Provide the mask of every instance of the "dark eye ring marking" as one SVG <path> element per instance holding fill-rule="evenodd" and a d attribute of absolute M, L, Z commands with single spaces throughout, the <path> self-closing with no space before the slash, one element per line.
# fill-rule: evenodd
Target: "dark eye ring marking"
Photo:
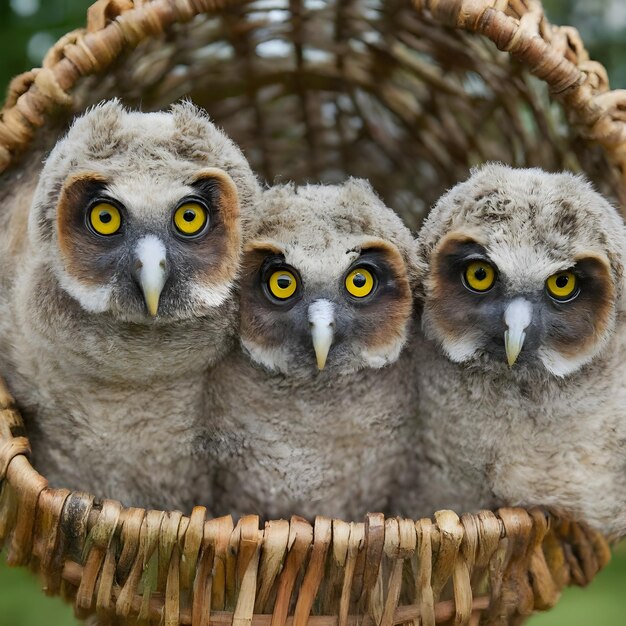
<path fill-rule="evenodd" d="M 488 261 L 482 258 L 468 258 L 461 276 L 462 281 L 466 289 L 477 294 L 484 294 L 490 291 L 495 285 L 497 278 L 497 274 L 495 266 Z"/>
<path fill-rule="evenodd" d="M 274 304 L 281 305 L 291 305 L 301 297 L 302 293 L 302 282 L 299 274 L 296 269 L 285 263 L 284 258 L 278 255 L 273 256 L 269 256 L 262 265 L 259 275 L 262 290 L 266 298 Z M 277 290 L 283 293 L 273 293 Z"/>
<path fill-rule="evenodd" d="M 85 209 L 84 218 L 85 224 L 88 230 L 100 239 L 111 239 L 122 233 L 125 220 L 123 208 L 121 204 L 112 198 L 105 196 L 97 196 L 90 201 Z M 109 205 L 117 211 L 118 226 L 117 230 L 109 234 L 104 234 L 97 231 L 92 222 L 92 214 L 95 208 L 100 204 Z M 110 211 L 103 209 L 98 213 L 98 218 L 104 226 L 111 223 L 114 218 Z"/>
<path fill-rule="evenodd" d="M 211 211 L 206 201 L 202 198 L 196 195 L 190 195 L 181 199 L 176 206 L 172 214 L 172 220 L 173 230 L 178 239 L 185 241 L 196 240 L 207 234 L 211 227 L 212 221 L 212 216 Z M 200 216 L 197 211 L 191 208 L 185 210 L 179 215 L 179 211 L 187 205 L 198 205 L 204 215 Z M 185 229 L 187 224 L 192 225 L 194 221 L 200 221 L 198 230 L 187 232 Z M 203 218 L 202 222 L 199 218 Z"/>
<path fill-rule="evenodd" d="M 554 301 L 560 303 L 567 303 L 577 298 L 581 291 L 579 278 L 573 270 L 565 270 L 554 274 L 547 279 L 545 285 L 548 296 Z"/>
<path fill-rule="evenodd" d="M 378 284 L 378 272 L 372 263 L 365 263 L 360 259 L 356 264 L 349 269 L 344 280 L 344 286 L 345 290 L 351 299 L 358 301 L 364 301 L 370 299 L 376 291 Z"/>

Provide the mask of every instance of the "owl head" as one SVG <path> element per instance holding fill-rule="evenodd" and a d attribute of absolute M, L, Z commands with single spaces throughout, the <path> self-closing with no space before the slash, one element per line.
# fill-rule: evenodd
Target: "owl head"
<path fill-rule="evenodd" d="M 143 113 L 126 111 L 118 101 L 109 101 L 93 108 L 73 123 L 66 136 L 55 145 L 44 166 L 29 215 L 29 242 L 56 277 L 59 285 L 89 313 L 108 313 L 125 322 L 150 323 L 201 316 L 227 299 L 237 274 L 241 250 L 240 207 L 251 204 L 259 191 L 258 183 L 241 151 L 198 109 L 189 103 L 174 104 L 169 112 Z"/>
<path fill-rule="evenodd" d="M 550 174 L 538 169 L 514 169 L 500 164 L 489 164 L 474 172 L 468 180 L 456 186 L 439 200 L 426 221 L 419 236 L 422 299 L 424 303 L 423 324 L 426 335 L 437 342 L 452 361 L 511 368 L 520 372 L 542 368 L 557 377 L 566 376 L 578 370 L 602 350 L 611 337 L 624 285 L 624 255 L 626 241 L 623 221 L 615 209 L 582 178 L 568 173 Z"/>
<path fill-rule="evenodd" d="M 240 312 L 242 345 L 253 360 L 271 370 L 290 375 L 312 375 L 322 369 L 326 374 L 351 372 L 365 367 L 378 368 L 396 360 L 406 340 L 412 309 L 411 285 L 415 274 L 414 245 L 410 234 L 396 215 L 384 205 L 365 181 L 351 179 L 340 185 L 276 186 L 265 192 L 259 208 L 250 221 L 242 265 Z"/>

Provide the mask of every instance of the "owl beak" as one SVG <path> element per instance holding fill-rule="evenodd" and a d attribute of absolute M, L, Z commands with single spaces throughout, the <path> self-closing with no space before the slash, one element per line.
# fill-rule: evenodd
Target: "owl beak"
<path fill-rule="evenodd" d="M 313 346 L 316 356 L 317 366 L 319 370 L 323 370 L 326 364 L 328 354 L 333 341 L 335 324 L 334 315 L 334 306 L 330 301 L 322 299 L 314 302 L 310 305 L 308 312 L 308 316 Z"/>
<path fill-rule="evenodd" d="M 142 291 L 148 312 L 153 318 L 157 315 L 161 293 L 167 279 L 167 267 L 165 246 L 157 237 L 147 236 L 140 240 L 136 249 L 136 259 L 134 267 L 135 276 Z"/>
<path fill-rule="evenodd" d="M 525 330 L 530 324 L 532 317 L 532 307 L 531 303 L 523 298 L 517 298 L 508 305 L 505 311 L 504 318 L 507 329 L 504 335 L 506 356 L 509 366 L 512 366 L 517 360 L 522 349 L 526 336 Z"/>

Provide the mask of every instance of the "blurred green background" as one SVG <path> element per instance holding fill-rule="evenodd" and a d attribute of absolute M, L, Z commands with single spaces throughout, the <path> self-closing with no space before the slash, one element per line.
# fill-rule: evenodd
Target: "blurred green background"
<path fill-rule="evenodd" d="M 38 66 L 46 51 L 61 35 L 83 24 L 86 8 L 91 4 L 91 0 L 0 0 L 0 93 L 4 93 L 11 77 L 34 66 Z M 548 0 L 543 3 L 553 23 L 574 25 L 579 29 L 592 57 L 603 63 L 609 72 L 612 88 L 626 88 L 626 0 Z M 530 619 L 530 626 L 624 626 L 626 622 L 626 594 L 622 591 L 626 580 L 626 543 L 616 550 L 612 564 L 586 589 L 568 589 L 557 607 L 551 612 Z M 9 569 L 1 557 L 0 570 L 0 626 L 66 626 L 76 624 L 71 610 L 58 599 L 45 597 L 39 589 L 39 583 L 26 571 Z"/>

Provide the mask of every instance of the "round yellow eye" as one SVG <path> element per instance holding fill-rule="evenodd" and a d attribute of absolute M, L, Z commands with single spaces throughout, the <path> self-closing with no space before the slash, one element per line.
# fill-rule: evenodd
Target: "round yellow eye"
<path fill-rule="evenodd" d="M 375 284 L 374 277 L 370 271 L 362 267 L 352 270 L 347 276 L 345 282 L 345 286 L 348 293 L 357 298 L 362 298 L 368 296 L 373 291 Z"/>
<path fill-rule="evenodd" d="M 103 202 L 96 205 L 92 208 L 89 214 L 89 219 L 91 226 L 96 233 L 107 236 L 112 235 L 119 231 L 121 224 L 121 215 L 118 208 L 111 204 Z"/>
<path fill-rule="evenodd" d="M 208 220 L 207 210 L 201 204 L 193 202 L 188 202 L 177 208 L 174 214 L 174 223 L 179 233 L 185 236 L 193 236 L 199 234 L 204 228 Z"/>
<path fill-rule="evenodd" d="M 494 285 L 496 276 L 494 268 L 488 263 L 484 261 L 475 261 L 470 263 L 465 270 L 465 283 L 470 290 L 477 292 L 486 292 Z"/>
<path fill-rule="evenodd" d="M 285 269 L 274 271 L 268 280 L 268 287 L 271 294 L 277 299 L 284 300 L 293 296 L 297 289 L 297 280 L 293 273 Z"/>
<path fill-rule="evenodd" d="M 550 296 L 559 301 L 566 301 L 576 296 L 578 292 L 576 275 L 570 271 L 563 271 L 555 274 L 549 277 L 546 282 L 546 287 Z"/>

